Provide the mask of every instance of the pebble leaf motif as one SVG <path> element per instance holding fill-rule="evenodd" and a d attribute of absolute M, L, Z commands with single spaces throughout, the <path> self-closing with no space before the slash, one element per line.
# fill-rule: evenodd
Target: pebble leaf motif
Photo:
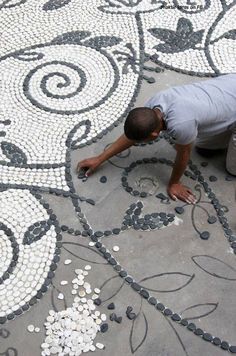
<path fill-rule="evenodd" d="M 1 141 L 1 147 L 2 151 L 4 154 L 10 161 L 13 165 L 18 164 L 16 165 L 26 164 L 27 162 L 27 158 L 24 152 L 18 147 L 15 144 L 3 141 L 2 143 Z"/>
<path fill-rule="evenodd" d="M 67 141 L 66 140 L 67 147 L 71 148 L 72 149 L 76 149 L 79 147 L 79 143 L 84 139 L 87 138 L 89 131 L 90 133 L 91 124 L 90 120 L 86 120 L 81 122 L 73 128 L 71 132 Z M 84 125 L 84 130 L 82 134 L 81 133 L 81 127 L 83 127 Z"/>
<path fill-rule="evenodd" d="M 205 30 L 201 30 L 194 32 L 192 24 L 190 20 L 184 18 L 180 18 L 177 25 L 176 31 L 168 29 L 162 28 L 153 28 L 148 30 L 152 35 L 165 43 L 163 44 L 159 44 L 153 48 L 159 51 L 166 53 L 171 53 L 180 52 L 191 48 L 195 48 L 197 44 L 201 43 L 204 31 Z"/>
<path fill-rule="evenodd" d="M 65 33 L 64 33 L 54 38 L 51 42 L 53 44 L 76 44 L 78 45 L 83 43 L 81 41 L 87 37 L 90 36 L 91 33 L 88 31 L 73 31 Z"/>
<path fill-rule="evenodd" d="M 19 5 L 23 4 L 28 0 L 20 0 L 16 2 L 15 0 L 6 0 L 0 5 L 0 9 L 5 8 L 12 8 Z"/>
<path fill-rule="evenodd" d="M 42 235 L 43 237 L 49 229 L 50 227 L 49 221 L 41 221 L 34 224 L 32 224 L 25 233 L 24 236 L 23 241 L 23 245 L 29 245 L 41 239 Z"/>
<path fill-rule="evenodd" d="M 56 10 L 70 3 L 72 1 L 70 0 L 50 0 L 46 2 L 43 7 L 43 10 L 46 11 Z"/>
<path fill-rule="evenodd" d="M 138 5 L 142 0 L 114 0 L 116 1 L 112 0 L 105 0 L 110 6 L 123 7 L 121 6 L 133 7 Z"/>
<path fill-rule="evenodd" d="M 93 38 L 91 38 L 83 42 L 84 45 L 97 49 L 99 49 L 103 47 L 107 47 L 116 45 L 122 41 L 123 40 L 119 38 L 114 36 L 97 36 Z"/>
<path fill-rule="evenodd" d="M 26 51 L 21 51 L 15 54 L 13 57 L 19 60 L 26 61 L 30 61 L 39 60 L 43 58 L 45 54 L 31 51 L 28 51 L 24 50 Z"/>
<path fill-rule="evenodd" d="M 214 40 L 213 40 L 209 43 L 213 44 L 215 42 L 219 41 L 221 39 L 226 38 L 224 39 L 236 40 L 236 30 L 234 29 L 235 30 L 231 30 L 225 33 L 218 38 Z"/>

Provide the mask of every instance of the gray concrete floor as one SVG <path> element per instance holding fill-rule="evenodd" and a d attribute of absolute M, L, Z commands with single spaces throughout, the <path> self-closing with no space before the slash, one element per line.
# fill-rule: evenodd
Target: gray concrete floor
<path fill-rule="evenodd" d="M 121 227 L 127 208 L 141 200 L 143 204 L 141 216 L 154 213 L 175 214 L 175 221 L 166 226 L 150 231 L 136 230 L 132 227 L 115 235 L 100 238 L 102 242 L 129 275 L 168 309 L 194 324 L 204 332 L 232 345 L 236 345 L 235 301 L 236 289 L 236 272 L 235 255 L 219 219 L 221 213 L 233 234 L 236 234 L 235 206 L 236 178 L 229 179 L 225 167 L 225 152 L 210 159 L 202 158 L 193 150 L 191 158 L 212 190 L 221 207 L 218 213 L 200 183 L 186 176 L 181 180 L 191 188 L 198 198 L 197 206 L 187 205 L 179 201 L 162 201 L 155 196 L 159 193 L 167 194 L 166 187 L 172 168 L 164 163 L 143 163 L 133 169 L 128 175 L 128 183 L 133 189 L 150 193 L 148 197 L 142 198 L 130 195 L 124 188 L 121 180 L 124 169 L 137 160 L 154 157 L 174 161 L 175 150 L 163 137 L 157 142 L 140 147 L 136 146 L 104 163 L 85 183 L 77 178 L 76 167 L 80 160 L 100 153 L 124 131 L 122 122 L 101 139 L 92 144 L 71 152 L 71 174 L 77 195 L 95 200 L 95 206 L 82 201 L 80 207 L 93 231 L 103 231 Z M 101 288 L 100 296 L 102 303 L 95 309 L 107 315 L 109 330 L 105 333 L 98 332 L 95 341 L 106 345 L 104 350 L 95 350 L 98 356 L 184 356 L 223 356 L 227 352 L 207 341 L 165 315 L 133 289 L 104 258 L 96 247 L 89 245 L 91 241 L 89 237 L 75 236 L 67 232 L 62 232 L 62 244 L 59 263 L 52 281 L 43 297 L 27 311 L 14 319 L 0 326 L 0 356 L 40 356 L 42 351 L 41 346 L 45 339 L 46 331 L 44 324 L 50 310 L 63 310 L 72 305 L 74 297 L 71 293 L 76 268 L 83 269 L 87 265 L 93 266 L 86 279 L 93 288 Z M 54 15 L 49 9 L 46 16 L 41 10 L 46 1 L 40 3 L 40 16 L 36 16 L 37 1 L 22 1 L 9 0 L 12 5 L 26 3 L 28 13 L 16 6 L 13 18 L 5 16 L 8 32 L 0 22 L 0 31 L 4 35 L 2 56 L 18 49 L 45 43 L 62 34 L 80 28 L 99 34 L 122 35 L 126 43 L 135 39 L 135 47 L 138 53 L 138 28 L 133 16 L 118 16 L 117 26 L 94 6 L 95 1 L 90 1 L 85 14 L 78 19 L 78 14 L 86 8 L 87 1 L 80 1 L 81 9 L 76 8 L 76 0 L 70 10 L 65 6 L 65 15 L 59 11 Z M 148 73 L 157 80 L 153 85 L 143 81 L 135 105 L 140 107 L 154 93 L 173 86 L 207 79 L 166 70 L 161 73 Z M 43 197 L 55 214 L 60 226 L 65 225 L 72 229 L 84 229 L 76 213 L 70 197 L 42 192 Z M 22 93 L 16 94 L 10 103 L 13 107 L 18 98 L 27 115 L 33 117 L 35 108 Z M 24 78 L 29 71 L 24 69 L 25 62 L 31 63 L 27 54 L 21 54 L 26 62 L 21 61 L 13 81 Z M 111 311 L 106 308 L 112 301 L 115 305 L 115 313 L 123 318 L 120 324 L 109 319 Z M 131 306 L 138 317 L 132 321 L 126 317 L 127 306 Z M 30 333 L 26 328 L 31 324 L 41 329 L 39 333 Z M 53 113 L 38 110 L 43 119 L 48 116 L 48 126 Z M 0 19 L 6 9 L 1 7 L 10 2 L 0 0 Z M 201 239 L 199 234 L 207 230 L 210 235 L 208 240 Z M 129 37 L 126 25 L 134 27 L 134 34 Z M 214 224 L 208 224 L 208 216 L 217 217 Z M 184 207 L 184 214 L 177 214 L 175 207 Z M 107 183 L 99 182 L 102 175 L 107 177 Z M 119 252 L 111 251 L 114 245 L 119 245 Z M 150 46 L 156 45 L 149 32 Z M 64 293 L 64 301 L 57 298 L 59 293 Z M 46 49 L 36 48 L 36 56 Z M 51 52 L 46 50 L 46 58 L 51 60 Z M 11 58 L 6 66 L 11 74 Z M 208 179 L 213 175 L 218 179 L 212 182 Z M 69 281 L 68 285 L 62 286 L 61 280 Z M 195 59 L 194 66 L 204 72 L 204 68 L 198 67 Z M 68 259 L 72 260 L 69 265 L 63 263 Z M 9 79 L 4 71 L 4 80 Z M 207 166 L 202 166 L 201 162 L 207 162 Z M 49 7 L 55 1 L 48 1 Z M 30 143 L 37 139 L 30 137 Z M 135 72 L 134 83 L 138 76 Z"/>
<path fill-rule="evenodd" d="M 137 179 L 143 177 L 156 177 L 160 187 L 153 187 L 149 180 L 145 182 L 144 189 L 154 189 L 153 195 L 143 199 L 143 214 L 158 212 L 174 213 L 179 218 L 178 223 L 153 231 L 136 231 L 131 228 L 117 236 L 104 237 L 102 241 L 110 251 L 114 245 L 119 245 L 120 251 L 113 254 L 120 263 L 137 282 L 147 278 L 143 285 L 160 301 L 167 307 L 196 324 L 199 328 L 233 344 L 235 343 L 235 270 L 235 257 L 219 221 L 211 225 L 207 221 L 207 213 L 216 216 L 216 212 L 202 188 L 198 207 L 186 206 L 184 214 L 178 215 L 173 208 L 185 205 L 180 202 L 162 203 L 154 194 L 162 193 L 166 194 L 166 186 L 171 168 L 163 164 L 143 164 L 133 170 L 128 177 L 129 185 L 137 189 Z M 61 260 L 52 284 L 64 293 L 67 305 L 72 304 L 71 285 L 60 287 L 60 280 L 71 281 L 74 277 L 74 268 L 82 268 L 89 263 L 92 267 L 87 279 L 93 288 L 102 286 L 108 279 L 101 293 L 102 304 L 97 309 L 106 313 L 109 319 L 108 303 L 114 302 L 116 307 L 115 312 L 123 318 L 121 325 L 109 320 L 109 331 L 105 334 L 98 333 L 96 340 L 105 344 L 105 350 L 96 351 L 97 355 L 131 355 L 134 350 L 136 355 L 180 356 L 184 355 L 195 356 L 219 356 L 225 354 L 223 350 L 203 340 L 182 326 L 173 322 L 140 297 L 127 283 L 121 287 L 123 280 L 101 256 L 95 253 L 96 248 L 85 249 L 90 240 L 86 237 L 76 237 L 63 232 L 63 241 L 68 251 L 61 249 Z M 100 152 L 118 137 L 122 130 L 122 124 L 97 143 L 72 153 L 73 180 L 78 194 L 95 200 L 95 206 L 82 202 L 81 207 L 94 231 L 120 227 L 127 208 L 138 199 L 125 191 L 121 184 L 122 169 L 107 162 L 85 182 L 79 181 L 74 171 L 78 161 Z M 40 355 L 40 345 L 44 339 L 44 322 L 48 312 L 52 307 L 51 300 L 53 287 L 50 287 L 42 300 L 31 308 L 28 312 L 6 325 L 11 337 L 1 340 L 1 350 L 11 347 L 17 348 L 19 356 Z M 232 230 L 236 231 L 234 215 L 236 180 L 225 181 L 226 173 L 224 166 L 225 154 L 220 155 L 213 159 L 203 159 L 193 150 L 192 159 L 201 171 L 204 178 L 212 189 L 220 203 L 228 208 L 226 215 Z M 126 167 L 134 161 L 146 157 L 163 157 L 174 160 L 174 150 L 166 140 L 162 139 L 158 142 L 144 147 L 133 147 L 126 158 L 114 157 L 111 162 L 121 167 Z M 173 85 L 191 82 L 200 79 L 168 71 L 156 75 L 156 84 L 143 85 L 136 103 L 140 105 L 157 90 L 161 90 Z M 59 222 L 73 228 L 80 229 L 80 224 L 69 199 L 43 194 L 58 218 Z M 125 312 L 128 305 L 132 306 L 139 315 L 133 323 L 126 317 Z M 183 181 L 199 196 L 199 191 L 194 188 L 197 182 L 184 176 Z M 210 231 L 210 238 L 206 241 L 201 239 L 195 229 L 194 225 L 201 231 Z M 39 334 L 31 334 L 26 330 L 29 323 L 42 328 Z M 58 292 L 54 290 L 56 307 L 60 310 L 64 308 L 64 303 L 56 298 Z M 107 178 L 107 184 L 100 183 L 100 178 L 104 174 Z M 217 182 L 208 182 L 211 175 L 217 176 Z M 68 258 L 73 262 L 66 267 L 63 261 Z M 201 161 L 208 161 L 208 167 L 201 167 Z"/>

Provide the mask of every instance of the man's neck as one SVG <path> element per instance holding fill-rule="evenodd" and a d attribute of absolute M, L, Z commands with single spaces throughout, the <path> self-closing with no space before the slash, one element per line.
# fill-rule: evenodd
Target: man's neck
<path fill-rule="evenodd" d="M 164 115 L 158 108 L 154 108 L 156 109 L 153 109 L 155 113 L 159 123 L 160 127 L 160 131 L 165 130 L 166 130 L 166 125 L 164 119 Z"/>

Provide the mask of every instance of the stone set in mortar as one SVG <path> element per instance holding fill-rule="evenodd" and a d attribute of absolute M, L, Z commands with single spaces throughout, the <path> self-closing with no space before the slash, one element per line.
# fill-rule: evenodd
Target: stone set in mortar
<path fill-rule="evenodd" d="M 1 267 L 0 299 L 1 303 L 0 324 L 21 314 L 43 296 L 51 282 L 59 259 L 61 244 L 60 228 L 55 215 L 39 193 L 43 192 L 71 198 L 84 230 L 75 230 L 62 226 L 63 230 L 78 236 L 91 236 L 99 249 L 124 279 L 145 298 L 158 309 L 180 322 L 178 317 L 160 303 L 156 303 L 144 288 L 140 288 L 121 267 L 98 239 L 104 235 L 117 234 L 131 226 L 138 229 L 148 229 L 154 227 L 152 217 L 132 214 L 124 220 L 129 223 L 112 230 L 94 232 L 84 216 L 79 205 L 79 200 L 94 205 L 93 199 L 77 196 L 72 181 L 70 151 L 96 142 L 120 123 L 134 104 L 143 79 L 153 84 L 153 78 L 148 78 L 143 72 L 148 70 L 159 72 L 160 68 L 147 67 L 145 63 L 150 59 L 166 68 L 194 75 L 211 76 L 234 71 L 235 35 L 231 27 L 235 11 L 234 2 L 206 1 L 201 9 L 180 9 L 168 10 L 162 4 L 146 0 L 133 2 L 120 0 L 98 1 L 41 0 L 34 2 L 27 0 L 3 2 L 0 6 L 1 26 L 10 30 L 2 42 L 2 55 L 0 59 L 0 74 L 3 88 L 1 92 L 0 111 L 1 115 L 0 128 L 1 147 L 0 154 L 0 199 L 4 201 L 0 228 L 4 261 Z M 194 176 L 202 185 L 216 210 L 219 220 L 232 247 L 236 252 L 236 242 L 221 205 L 195 166 L 191 164 Z M 37 273 L 21 266 L 22 257 L 28 265 L 33 253 L 38 267 Z M 215 338 L 212 342 L 235 353 L 235 348 Z M 144 198 L 146 192 L 130 190 L 133 194 Z M 209 334 L 203 332 L 203 339 L 211 341 Z M 167 216 L 157 216 L 163 219 L 163 223 L 168 220 Z M 59 11 L 58 21 L 54 21 L 53 14 L 57 15 Z M 189 329 L 193 331 L 195 326 L 189 324 Z M 18 31 L 18 24 L 25 32 Z M 202 335 L 198 328 L 194 333 Z M 181 320 L 183 326 L 188 322 Z M 178 5 L 178 0 L 172 2 Z M 10 293 L 7 298 L 6 291 Z"/>

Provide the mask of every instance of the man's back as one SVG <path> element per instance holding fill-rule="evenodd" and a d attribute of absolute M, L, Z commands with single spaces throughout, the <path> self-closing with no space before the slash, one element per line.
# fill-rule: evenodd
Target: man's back
<path fill-rule="evenodd" d="M 169 133 L 176 138 L 176 142 L 180 144 L 187 144 L 193 141 L 198 137 L 208 137 L 225 131 L 236 125 L 236 74 L 229 74 L 195 83 L 180 86 L 176 86 L 156 94 L 146 102 L 145 106 L 152 108 L 159 107 L 164 114 L 164 119 Z"/>

